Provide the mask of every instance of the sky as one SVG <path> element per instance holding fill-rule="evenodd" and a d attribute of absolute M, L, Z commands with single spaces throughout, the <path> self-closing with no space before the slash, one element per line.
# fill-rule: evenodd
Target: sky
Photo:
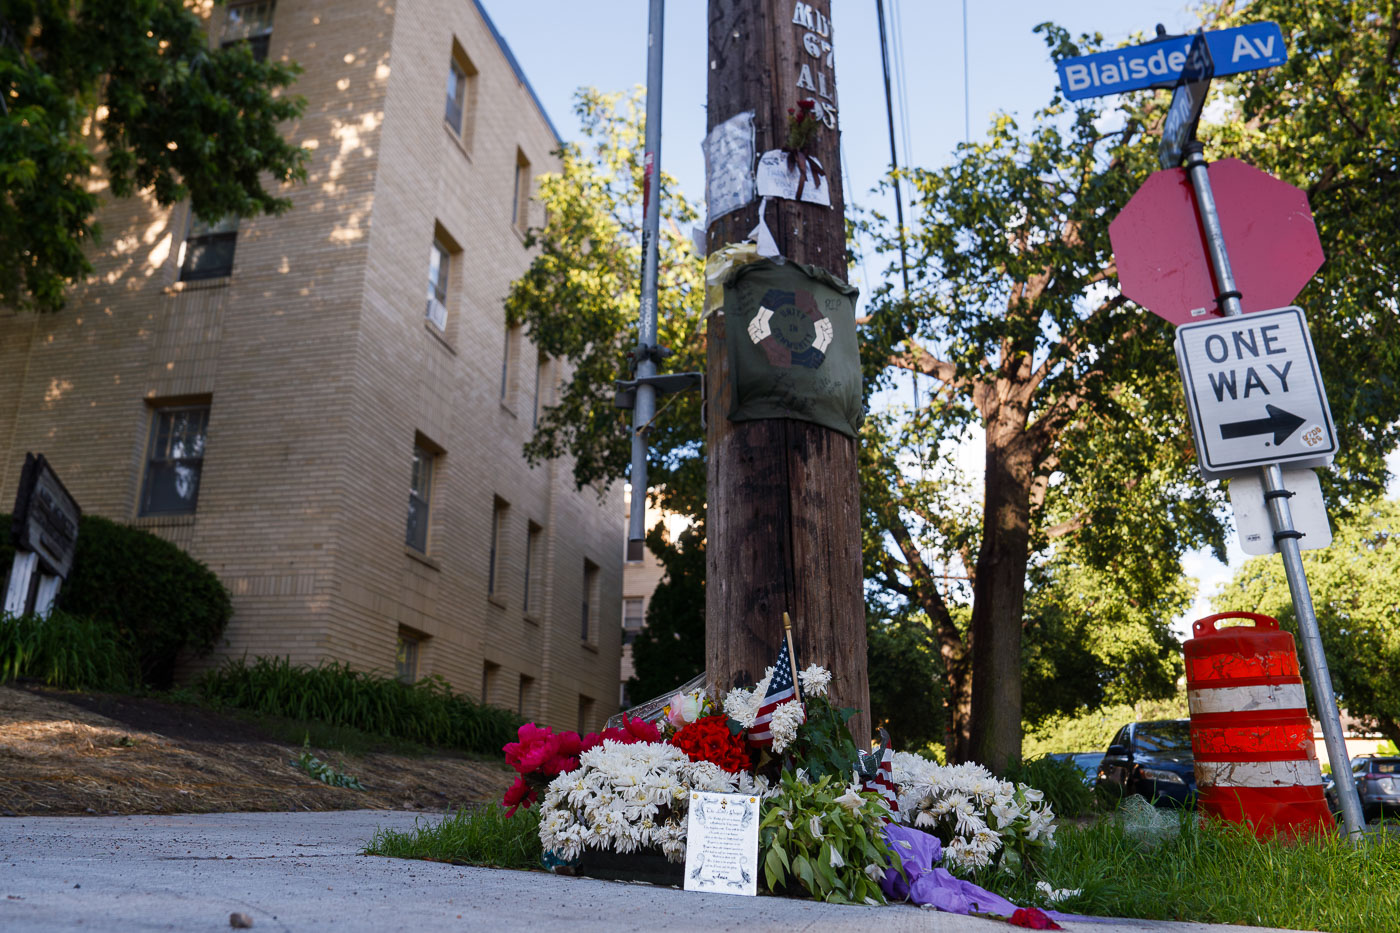
<path fill-rule="evenodd" d="M 1100 32 L 1110 45 L 1128 40 L 1135 33 L 1151 36 L 1159 22 L 1171 33 L 1185 33 L 1197 23 L 1184 0 L 998 0 L 967 3 L 965 63 L 963 6 L 954 0 L 885 0 L 896 85 L 895 118 L 901 129 L 897 149 L 900 164 L 934 168 L 945 164 L 970 128 L 972 139 L 982 135 L 996 113 L 1005 112 L 1027 119 L 1050 99 L 1058 78 L 1036 25 L 1049 19 L 1073 33 Z M 481 0 L 517 58 L 558 132 L 566 141 L 579 138 L 579 125 L 572 112 L 572 95 L 581 85 L 618 92 L 646 82 L 647 0 Z M 832 13 L 847 200 L 892 214 L 892 202 L 869 193 L 886 173 L 891 162 L 875 0 L 833 0 Z M 673 0 L 665 5 L 661 165 L 695 204 L 704 201 L 704 165 L 700 145 L 705 133 L 707 6 L 706 0 Z M 1189 622 L 1210 612 L 1208 599 L 1245 559 L 1231 534 L 1228 566 L 1204 551 L 1187 554 L 1183 569 L 1201 582 L 1197 604 L 1174 626 L 1180 635 L 1189 629 Z M 851 270 L 851 279 L 866 292 L 882 272 L 878 263 Z M 964 467 L 980 473 L 981 450 L 969 450 Z M 1400 458 L 1392 457 L 1392 469 L 1400 468 Z"/>

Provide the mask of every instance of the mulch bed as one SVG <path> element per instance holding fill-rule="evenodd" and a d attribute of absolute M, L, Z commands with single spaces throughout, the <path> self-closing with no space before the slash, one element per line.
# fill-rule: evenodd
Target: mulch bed
<path fill-rule="evenodd" d="M 365 791 L 325 785 L 290 764 L 304 749 L 272 740 L 254 723 L 204 710 L 138 697 L 58 691 L 31 685 L 0 686 L 0 815 L 119 814 L 188 812 L 365 809 L 414 809 L 442 811 L 500 798 L 514 776 L 504 766 L 447 755 L 415 756 L 384 753 L 344 755 L 334 750 L 313 748 L 313 755 L 361 781 Z"/>

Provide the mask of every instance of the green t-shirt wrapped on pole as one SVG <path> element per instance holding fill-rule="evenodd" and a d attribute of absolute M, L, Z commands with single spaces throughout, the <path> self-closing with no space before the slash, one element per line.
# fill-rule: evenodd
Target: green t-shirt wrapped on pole
<path fill-rule="evenodd" d="M 731 398 L 728 416 L 733 421 L 788 418 L 810 421 L 855 438 L 863 419 L 862 378 L 854 314 L 857 289 L 818 267 L 764 259 L 736 268 L 725 281 L 724 304 Z"/>

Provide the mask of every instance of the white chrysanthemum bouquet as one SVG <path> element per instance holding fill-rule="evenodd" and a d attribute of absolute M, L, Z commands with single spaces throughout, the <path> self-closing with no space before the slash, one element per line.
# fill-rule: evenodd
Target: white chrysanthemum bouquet
<path fill-rule="evenodd" d="M 947 868 L 965 875 L 996 866 L 1013 872 L 1035 857 L 1037 850 L 1054 846 L 1054 814 L 1042 792 L 1027 785 L 999 780 L 978 764 L 939 765 L 912 753 L 896 752 L 893 763 L 893 779 L 900 786 L 899 807 L 907 823 L 937 836 L 943 843 Z"/>

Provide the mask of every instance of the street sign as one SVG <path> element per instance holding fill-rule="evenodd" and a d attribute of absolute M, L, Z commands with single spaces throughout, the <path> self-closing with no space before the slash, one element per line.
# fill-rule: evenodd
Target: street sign
<path fill-rule="evenodd" d="M 1159 148 L 1159 162 L 1164 169 L 1176 168 L 1181 165 L 1186 145 L 1194 138 L 1214 70 L 1213 60 L 1203 33 L 1198 33 L 1192 41 L 1185 65 L 1178 79 L 1169 111 L 1163 125 L 1162 138 Z"/>
<path fill-rule="evenodd" d="M 1229 482 L 1229 495 L 1235 517 L 1240 548 L 1248 555 L 1256 556 L 1279 552 L 1267 506 L 1263 482 L 1256 471 L 1232 477 Z M 1311 468 L 1282 470 L 1283 487 L 1293 494 L 1288 500 L 1294 529 L 1302 535 L 1297 541 L 1301 550 L 1327 548 L 1333 539 L 1318 477 Z"/>
<path fill-rule="evenodd" d="M 1188 35 L 1064 60 L 1057 64 L 1062 92 L 1067 100 L 1077 100 L 1154 87 L 1171 87 L 1185 65 L 1193 37 Z M 1216 77 L 1281 65 L 1287 60 L 1287 54 L 1281 30 L 1276 23 L 1263 22 L 1204 33 L 1214 63 Z"/>
<path fill-rule="evenodd" d="M 1337 437 L 1304 316 L 1299 307 L 1286 308 L 1179 326 L 1175 344 L 1200 465 L 1207 479 L 1221 478 L 1263 465 L 1321 466 L 1330 463 L 1337 450 Z"/>
<path fill-rule="evenodd" d="M 1202 227 L 1196 215 L 1195 197 L 1184 169 L 1172 169 L 1152 174 L 1109 226 L 1121 291 L 1131 300 L 1177 325 L 1218 317 L 1216 284 Z M 1215 198 L 1243 311 L 1248 313 L 1290 305 L 1323 262 L 1322 249 L 1305 192 L 1236 159 L 1225 159 L 1208 166 Z"/>

